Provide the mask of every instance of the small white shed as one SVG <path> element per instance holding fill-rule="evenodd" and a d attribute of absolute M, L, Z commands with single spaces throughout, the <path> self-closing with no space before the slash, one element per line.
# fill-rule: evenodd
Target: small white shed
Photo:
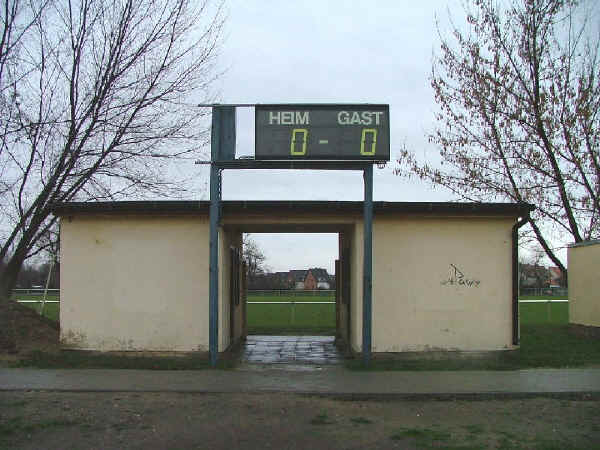
<path fill-rule="evenodd" d="M 568 249 L 568 272 L 569 294 L 569 320 L 571 324 L 595 327 L 599 327 L 598 331 L 600 335 L 600 240 L 592 240 L 571 245 Z"/>

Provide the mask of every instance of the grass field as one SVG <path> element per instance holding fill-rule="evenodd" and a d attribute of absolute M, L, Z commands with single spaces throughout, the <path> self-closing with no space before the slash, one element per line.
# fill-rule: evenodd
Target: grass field
<path fill-rule="evenodd" d="M 320 334 L 331 335 L 335 334 L 335 304 L 314 304 L 315 302 L 333 302 L 335 297 L 317 296 L 261 296 L 248 296 L 248 302 L 265 302 L 274 304 L 248 304 L 247 310 L 248 316 L 248 334 Z M 313 304 L 277 304 L 274 302 L 308 302 Z"/>
<path fill-rule="evenodd" d="M 46 303 L 44 309 L 44 316 L 52 320 L 57 321 L 59 320 L 59 312 L 60 308 L 58 303 Z M 43 295 L 37 294 L 19 294 L 13 297 L 13 299 L 18 300 L 35 300 L 39 301 L 43 299 Z M 39 312 L 41 307 L 41 303 L 25 303 L 23 304 Z M 55 295 L 48 295 L 46 300 L 54 301 L 59 300 L 59 296 Z"/>
<path fill-rule="evenodd" d="M 512 352 L 499 352 L 498 357 L 491 360 L 447 359 L 431 360 L 427 359 L 395 361 L 374 360 L 368 370 L 494 370 L 521 369 L 539 367 L 574 367 L 590 365 L 600 365 L 600 346 L 596 340 L 579 337 L 569 332 L 568 321 L 568 303 L 520 303 L 521 331 L 520 349 Z M 249 304 L 247 309 L 248 313 L 248 330 L 250 334 L 326 334 L 330 335 L 335 333 L 335 304 L 277 304 L 284 301 L 305 302 L 313 302 L 333 301 L 332 297 L 308 297 L 262 296 L 249 296 L 249 302 L 266 302 L 266 304 Z M 163 360 L 135 361 L 128 361 L 127 367 L 139 365 L 150 368 L 199 368 L 207 366 L 204 361 L 174 359 L 165 365 Z M 27 364 L 42 367 L 88 367 L 90 363 L 87 357 L 81 357 L 76 354 L 72 358 L 83 358 L 83 361 L 66 361 L 61 356 L 55 361 L 48 361 L 48 355 L 39 355 Z M 59 304 L 46 304 L 45 315 L 53 320 L 58 320 Z M 95 362 L 101 367 L 120 367 L 122 364 L 118 358 L 112 361 L 108 355 L 108 361 Z M 364 370 L 358 358 L 347 363 L 349 368 Z M 38 299 L 33 295 L 20 295 L 19 299 Z M 39 310 L 39 305 L 28 302 L 27 306 Z"/>
<path fill-rule="evenodd" d="M 292 315 L 292 305 L 286 304 L 248 304 L 248 329 L 251 334 L 259 334 L 305 332 L 322 332 L 326 334 L 335 334 L 335 304 L 321 304 L 315 305 L 295 304 Z M 520 303 L 521 325 L 535 324 L 568 324 L 568 303 Z M 311 302 L 334 301 L 334 297 L 316 297 L 254 296 L 248 298 L 248 302 L 267 302 L 271 303 L 284 301 Z M 526 299 L 538 299 L 532 297 Z"/>
<path fill-rule="evenodd" d="M 547 295 L 545 296 L 527 295 L 523 295 L 518 298 L 521 300 L 539 300 L 541 299 L 546 300 L 550 299 L 551 300 L 564 300 L 568 299 L 568 295 L 560 296 L 551 296 Z"/>
<path fill-rule="evenodd" d="M 522 326 L 529 325 L 549 324 L 556 325 L 567 325 L 569 321 L 568 312 L 568 303 L 521 303 L 519 307 L 520 313 L 520 321 Z"/>
<path fill-rule="evenodd" d="M 296 303 L 293 307 L 289 304 L 275 304 L 278 302 L 333 302 L 335 297 L 302 295 L 298 296 L 261 295 L 248 297 L 248 302 L 266 302 L 274 304 L 249 304 L 247 309 L 248 315 L 248 329 L 251 334 L 288 333 L 314 333 L 335 334 L 335 304 L 325 304 L 309 305 Z M 568 303 L 553 303 L 549 305 L 545 303 L 520 303 L 521 325 L 538 324 L 552 324 L 559 325 L 568 323 Z M 44 311 L 44 315 L 52 320 L 59 321 L 59 303 L 46 303 Z M 19 294 L 18 300 L 41 300 L 42 296 L 34 294 Z M 29 307 L 39 312 L 41 306 L 39 303 L 25 303 Z M 48 296 L 46 300 L 58 300 L 59 296 Z M 535 297 L 529 296 L 521 299 L 538 299 Z"/>

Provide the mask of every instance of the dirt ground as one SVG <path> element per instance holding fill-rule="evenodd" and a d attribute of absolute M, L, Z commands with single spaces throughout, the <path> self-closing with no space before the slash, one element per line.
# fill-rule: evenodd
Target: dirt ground
<path fill-rule="evenodd" d="M 53 353 L 57 353 L 60 351 L 59 340 L 59 327 L 57 323 L 39 315 L 36 311 L 19 304 L 13 304 L 14 312 L 15 327 L 17 331 L 16 339 L 17 349 L 17 353 L 6 353 L 4 349 L 0 349 L 0 366 L 5 362 L 15 361 L 30 352 L 36 350 Z"/>
<path fill-rule="evenodd" d="M 0 392 L 0 449 L 271 449 L 416 449 L 439 448 L 481 449 L 490 448 L 506 449 L 521 448 L 546 449 L 600 449 L 600 400 L 583 398 L 576 400 L 544 399 L 465 401 L 406 400 L 382 401 L 368 400 L 352 401 L 287 394 L 217 394 Z M 58 353 L 58 331 L 55 325 L 40 318 L 34 311 L 22 309 L 17 325 L 19 354 L 15 355 L 0 352 L 0 364 L 14 360 L 33 350 Z"/>
<path fill-rule="evenodd" d="M 574 400 L 546 399 L 466 401 L 404 400 L 385 401 L 365 400 L 351 401 L 283 394 L 215 394 L 0 392 L 0 448 L 7 449 L 276 449 L 328 449 L 503 448 L 585 449 L 600 448 L 600 400 Z"/>

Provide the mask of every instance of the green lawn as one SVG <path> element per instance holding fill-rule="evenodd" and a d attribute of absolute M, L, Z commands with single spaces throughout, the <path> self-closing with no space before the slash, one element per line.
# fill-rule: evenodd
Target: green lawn
<path fill-rule="evenodd" d="M 60 311 L 59 303 L 46 303 L 44 309 L 44 316 L 52 320 L 57 321 L 59 320 L 59 309 Z M 37 294 L 19 294 L 13 297 L 13 299 L 18 300 L 38 300 L 38 301 L 43 299 L 43 295 Z M 41 303 L 21 303 L 24 305 L 33 309 L 38 312 L 40 311 L 41 307 Z M 53 300 L 51 301 L 59 300 L 59 296 L 55 295 L 48 295 L 46 300 Z"/>
<path fill-rule="evenodd" d="M 204 353 L 189 353 L 176 356 L 168 356 L 164 355 L 158 356 L 114 353 L 110 352 L 64 351 L 58 353 L 35 351 L 10 365 L 14 367 L 28 367 L 52 369 L 52 368 L 89 369 L 135 369 L 158 370 L 197 370 L 210 368 L 209 360 Z M 217 368 L 228 369 L 235 367 L 235 361 L 228 358 L 219 358 Z"/>
<path fill-rule="evenodd" d="M 286 304 L 247 304 L 247 311 L 248 334 L 322 334 L 331 335 L 335 334 L 335 304 L 309 304 L 295 303 L 294 305 Z M 270 303 L 279 302 L 315 302 L 334 301 L 334 297 L 318 296 L 280 296 L 271 295 L 267 296 L 254 296 L 248 297 L 248 302 L 266 302 Z"/>
<path fill-rule="evenodd" d="M 361 370 L 505 370 L 544 367 L 564 368 L 568 367 L 595 366 L 600 365 L 600 345 L 597 340 L 576 336 L 569 331 L 568 322 L 568 303 L 520 303 L 521 332 L 520 337 L 520 348 L 514 351 L 498 353 L 497 357 L 478 359 L 460 359 L 452 358 L 433 360 L 424 359 L 410 360 L 374 360 L 368 369 L 363 368 L 360 360 L 353 360 L 348 363 L 349 368 Z"/>
<path fill-rule="evenodd" d="M 520 303 L 519 307 L 520 311 L 520 321 L 522 326 L 546 324 L 561 325 L 567 325 L 569 321 L 568 318 L 568 303 Z"/>
<path fill-rule="evenodd" d="M 335 334 L 335 304 L 308 305 L 300 304 L 294 304 L 294 312 L 292 316 L 292 305 L 286 304 L 248 304 L 248 329 L 250 334 L 263 334 L 305 332 L 322 332 L 326 334 Z M 568 324 L 568 303 L 520 303 L 520 310 L 521 326 L 546 324 L 563 325 Z M 249 302 L 281 302 L 286 301 L 307 302 L 334 301 L 334 297 L 314 297 L 255 296 L 247 298 Z"/>
<path fill-rule="evenodd" d="M 509 352 L 499 352 L 495 358 L 489 359 L 385 360 L 373 360 L 369 370 L 494 370 L 521 369 L 539 367 L 573 367 L 589 365 L 600 365 L 600 346 L 597 340 L 578 337 L 568 331 L 568 303 L 520 303 L 521 332 L 520 349 Z M 311 302 L 334 301 L 333 297 L 319 297 L 311 296 L 291 297 L 271 295 L 248 297 L 250 302 L 260 301 L 274 304 L 247 304 L 248 320 L 248 330 L 250 334 L 326 334 L 330 335 L 335 333 L 335 304 L 322 304 L 310 305 L 297 303 L 293 306 L 288 304 L 275 304 L 282 301 Z M 150 368 L 199 368 L 205 365 L 196 360 L 178 359 L 160 362 L 158 359 L 145 362 L 128 359 L 123 363 L 118 359 L 98 362 L 96 355 L 90 359 L 75 354 L 66 366 L 81 367 L 105 367 L 125 365 L 134 367 L 137 363 Z M 58 320 L 59 304 L 46 304 L 45 315 L 53 320 Z M 46 367 L 60 366 L 65 362 L 60 358 L 56 361 L 34 361 L 41 366 Z M 347 367 L 363 370 L 360 358 L 349 362 Z M 41 354 L 33 357 L 34 360 L 52 358 L 51 356 Z M 40 298 L 33 295 L 19 295 L 20 299 L 33 299 Z M 26 306 L 39 310 L 39 304 L 30 303 Z"/>
<path fill-rule="evenodd" d="M 335 330 L 335 304 L 306 305 L 296 303 L 293 308 L 295 312 L 292 316 L 292 305 L 280 304 L 267 305 L 261 304 L 249 304 L 247 309 L 248 313 L 248 329 L 251 334 L 288 333 L 300 332 L 334 334 Z M 568 303 L 520 303 L 521 326 L 532 324 L 552 324 L 559 325 L 568 323 Z M 261 295 L 248 297 L 248 302 L 312 302 L 335 301 L 333 296 L 311 296 L 307 295 L 295 296 Z M 44 311 L 44 315 L 52 320 L 59 321 L 59 303 L 46 303 Z M 40 300 L 43 296 L 34 294 L 20 294 L 17 299 L 28 300 Z M 25 303 L 26 306 L 39 311 L 41 306 L 39 303 Z M 58 300 L 59 296 L 48 296 L 47 300 Z"/>
<path fill-rule="evenodd" d="M 569 299 L 567 295 L 560 296 L 544 295 L 540 296 L 532 295 L 523 295 L 518 298 L 521 300 L 549 300 L 547 299 L 554 300 L 564 300 Z"/>

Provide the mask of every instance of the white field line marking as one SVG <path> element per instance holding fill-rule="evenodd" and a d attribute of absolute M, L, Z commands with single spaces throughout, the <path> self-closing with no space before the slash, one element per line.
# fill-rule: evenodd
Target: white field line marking
<path fill-rule="evenodd" d="M 335 304 L 335 302 L 246 302 L 249 304 Z"/>
<path fill-rule="evenodd" d="M 567 299 L 538 299 L 536 300 L 519 300 L 519 303 L 562 303 L 569 302 L 569 300 Z"/>
<path fill-rule="evenodd" d="M 42 300 L 16 300 L 16 302 L 21 303 L 41 303 L 44 301 Z M 46 300 L 45 303 L 60 303 L 60 301 L 58 300 Z"/>

